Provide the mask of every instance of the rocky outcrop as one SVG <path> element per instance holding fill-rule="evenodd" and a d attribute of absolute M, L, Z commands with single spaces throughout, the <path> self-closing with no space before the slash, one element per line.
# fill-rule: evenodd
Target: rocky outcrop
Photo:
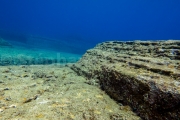
<path fill-rule="evenodd" d="M 142 41 L 126 42 L 114 41 L 106 42 L 99 44 L 94 48 L 87 51 L 79 61 L 71 67 L 77 73 L 86 77 L 89 79 L 90 83 L 94 82 L 98 82 L 102 89 L 106 91 L 110 96 L 119 102 L 131 106 L 134 112 L 138 114 L 142 119 L 151 120 L 178 120 L 180 117 L 180 41 L 167 40 L 169 41 Z"/>
<path fill-rule="evenodd" d="M 4 39 L 0 38 L 0 47 L 12 47 L 12 45 L 6 41 Z"/>

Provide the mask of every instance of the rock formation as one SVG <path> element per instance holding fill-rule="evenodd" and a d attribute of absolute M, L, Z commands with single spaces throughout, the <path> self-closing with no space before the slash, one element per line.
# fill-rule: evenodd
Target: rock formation
<path fill-rule="evenodd" d="M 12 47 L 12 45 L 6 41 L 4 39 L 0 38 L 0 47 Z"/>
<path fill-rule="evenodd" d="M 129 105 L 137 115 L 146 120 L 178 120 L 180 117 L 180 40 L 169 40 L 167 41 L 137 41 L 131 42 L 112 41 L 106 42 L 99 44 L 94 48 L 87 51 L 79 61 L 71 67 L 75 72 L 88 78 L 90 83 L 99 84 L 101 88 L 109 94 L 112 98 L 125 105 Z"/>

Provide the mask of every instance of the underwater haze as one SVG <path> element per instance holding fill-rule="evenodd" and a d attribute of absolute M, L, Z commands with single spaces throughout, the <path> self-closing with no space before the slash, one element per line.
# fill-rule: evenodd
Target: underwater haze
<path fill-rule="evenodd" d="M 0 120 L 100 120 L 180 120 L 180 0 L 0 0 Z"/>
<path fill-rule="evenodd" d="M 83 54 L 88 49 L 94 47 L 98 43 L 109 40 L 157 40 L 180 39 L 180 1 L 178 0 L 109 0 L 45 0 L 47 1 L 41 0 L 0 0 L 0 37 L 7 40 L 18 42 L 28 46 L 32 45 L 33 46 L 58 49 L 68 51 L 69 48 L 73 52 L 79 54 Z"/>

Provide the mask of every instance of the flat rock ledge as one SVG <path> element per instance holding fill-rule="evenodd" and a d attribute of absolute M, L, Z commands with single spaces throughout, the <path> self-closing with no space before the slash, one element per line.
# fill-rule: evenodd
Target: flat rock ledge
<path fill-rule="evenodd" d="M 131 42 L 112 41 L 106 42 L 99 44 L 94 48 L 87 51 L 79 61 L 70 67 L 79 75 L 83 75 L 88 79 L 90 84 L 97 84 L 105 91 L 114 99 L 119 102 L 125 105 L 129 105 L 136 114 L 145 120 L 180 120 L 180 40 L 168 40 L 166 41 L 135 41 Z"/>

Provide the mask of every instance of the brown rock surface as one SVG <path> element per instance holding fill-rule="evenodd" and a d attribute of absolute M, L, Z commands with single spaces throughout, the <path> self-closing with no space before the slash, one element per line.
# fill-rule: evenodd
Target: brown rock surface
<path fill-rule="evenodd" d="M 71 68 L 79 74 L 85 76 L 89 79 L 89 83 L 94 84 L 98 82 L 102 89 L 106 91 L 110 96 L 119 102 L 121 102 L 125 105 L 129 105 L 133 110 L 138 115 L 142 118 L 148 120 L 176 120 L 180 119 L 180 40 L 173 41 L 172 39 L 167 41 L 144 41 L 126 42 L 114 41 L 106 42 L 99 44 L 94 48 L 87 51 L 85 55 L 75 64 Z"/>

